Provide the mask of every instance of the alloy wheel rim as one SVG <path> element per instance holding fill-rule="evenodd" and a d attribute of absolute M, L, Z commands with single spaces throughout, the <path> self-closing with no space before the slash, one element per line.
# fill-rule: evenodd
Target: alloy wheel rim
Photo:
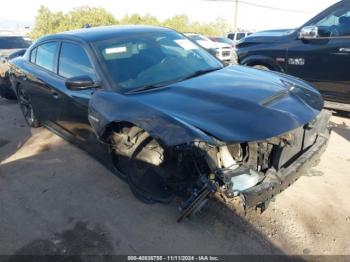
<path fill-rule="evenodd" d="M 29 100 L 29 99 L 24 92 L 20 89 L 19 92 L 19 103 L 23 114 L 27 122 L 31 124 L 32 123 L 34 122 L 34 113 L 33 108 Z"/>

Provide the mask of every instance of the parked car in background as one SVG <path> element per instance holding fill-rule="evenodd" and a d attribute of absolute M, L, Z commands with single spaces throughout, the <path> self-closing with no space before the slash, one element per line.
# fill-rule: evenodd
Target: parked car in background
<path fill-rule="evenodd" d="M 9 99 L 15 99 L 16 95 L 11 88 L 9 77 L 9 71 L 8 73 L 9 68 L 8 61 L 18 56 L 23 55 L 26 49 L 30 44 L 27 39 L 22 36 L 18 36 L 11 34 L 8 33 L 4 34 L 0 34 L 0 96 Z"/>
<path fill-rule="evenodd" d="M 235 47 L 234 42 L 230 39 L 226 37 L 218 36 L 212 36 L 210 37 L 209 38 L 209 39 L 215 42 L 217 42 L 227 44 L 231 46 L 231 47 Z"/>
<path fill-rule="evenodd" d="M 251 32 L 247 32 L 239 31 L 237 32 L 231 32 L 227 33 L 226 37 L 229 39 L 230 39 L 235 43 L 233 44 L 239 43 L 237 42 L 252 34 Z"/>
<path fill-rule="evenodd" d="M 329 101 L 326 105 L 337 109 L 350 110 L 350 76 L 349 72 L 350 64 L 350 1 L 347 0 L 339 2 L 325 10 L 307 22 L 299 28 L 291 30 L 279 30 L 259 32 L 240 41 L 236 48 L 238 63 L 267 70 L 272 70 L 287 73 L 291 75 L 299 77 L 311 83 L 320 90 L 324 98 Z"/>
<path fill-rule="evenodd" d="M 199 34 L 191 33 L 185 33 L 186 36 L 193 41 L 194 41 L 198 44 L 204 48 L 208 50 L 215 50 L 215 54 L 217 58 L 224 62 L 229 63 L 231 62 L 232 49 L 231 45 L 225 43 L 217 42 L 212 41 L 212 40 L 205 36 Z"/>
<path fill-rule="evenodd" d="M 18 101 L 27 123 L 32 127 L 44 125 L 92 154 L 118 175 L 127 181 L 136 197 L 147 203 L 169 203 L 176 194 L 182 197 L 179 220 L 200 210 L 214 194 L 230 207 L 265 209 L 272 198 L 292 184 L 302 174 L 304 169 L 315 163 L 326 147 L 330 132 L 328 125 L 330 114 L 323 109 L 323 101 L 319 92 L 305 82 L 287 75 L 264 71 L 242 66 L 227 66 L 181 34 L 168 28 L 145 26 L 113 26 L 77 30 L 47 36 L 40 39 L 27 50 L 24 56 L 11 60 L 11 82 L 18 95 Z"/>
<path fill-rule="evenodd" d="M 231 46 L 231 55 L 230 64 L 233 61 L 237 61 L 236 52 L 234 51 L 235 47 L 235 43 L 232 40 L 225 37 L 219 36 L 211 36 L 213 37 L 209 37 L 212 41 L 222 43 L 227 44 Z"/>

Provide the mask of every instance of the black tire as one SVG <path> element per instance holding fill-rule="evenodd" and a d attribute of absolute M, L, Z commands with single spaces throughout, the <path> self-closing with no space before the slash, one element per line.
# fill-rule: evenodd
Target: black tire
<path fill-rule="evenodd" d="M 40 120 L 39 119 L 35 114 L 32 103 L 31 103 L 30 99 L 23 89 L 19 86 L 17 90 L 17 99 L 24 117 L 28 125 L 33 128 L 37 128 L 41 126 L 40 124 Z"/>
<path fill-rule="evenodd" d="M 117 169 L 124 173 L 126 177 L 132 192 L 138 199 L 147 204 L 160 203 L 170 203 L 174 196 L 170 189 L 166 186 L 165 179 L 165 171 L 162 165 L 164 161 L 164 150 L 161 145 L 146 132 L 135 127 L 131 127 L 127 132 L 122 135 L 128 139 L 118 139 L 115 132 L 112 138 L 114 159 L 115 159 L 114 163 Z"/>
<path fill-rule="evenodd" d="M 267 71 L 271 71 L 272 70 L 268 67 L 264 65 L 253 65 L 252 67 L 256 69 Z"/>

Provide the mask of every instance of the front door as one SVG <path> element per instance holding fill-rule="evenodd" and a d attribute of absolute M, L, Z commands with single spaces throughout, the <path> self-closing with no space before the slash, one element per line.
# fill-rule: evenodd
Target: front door
<path fill-rule="evenodd" d="M 93 131 L 88 120 L 88 107 L 91 96 L 96 90 L 94 89 L 78 90 L 70 90 L 66 87 L 65 83 L 68 78 L 82 76 L 89 76 L 93 81 L 97 81 L 97 76 L 88 54 L 82 46 L 77 43 L 69 42 L 62 42 L 60 49 L 58 60 L 58 76 L 60 79 L 61 84 L 57 87 L 57 92 L 59 96 L 60 106 L 60 114 L 56 121 L 58 125 L 75 136 L 76 139 L 82 143 L 90 141 L 96 140 L 96 136 Z"/>

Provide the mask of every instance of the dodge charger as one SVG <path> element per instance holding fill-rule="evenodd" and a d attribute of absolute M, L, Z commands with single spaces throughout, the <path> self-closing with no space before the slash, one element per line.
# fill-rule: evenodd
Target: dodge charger
<path fill-rule="evenodd" d="M 26 121 L 33 128 L 44 126 L 93 155 L 129 184 L 132 191 L 137 198 L 147 203 L 169 203 L 175 197 L 181 197 L 179 220 L 196 213 L 213 197 L 236 210 L 254 208 L 263 211 L 271 199 L 288 187 L 309 168 L 317 163 L 321 153 L 325 150 L 330 133 L 329 123 L 330 113 L 323 110 L 323 101 L 320 93 L 309 84 L 301 80 L 281 73 L 264 71 L 237 65 L 225 65 L 201 47 L 176 31 L 167 28 L 146 26 L 113 26 L 82 29 L 45 36 L 37 40 L 22 56 L 11 61 L 10 76 L 13 89 L 17 95 L 19 105 Z"/>

